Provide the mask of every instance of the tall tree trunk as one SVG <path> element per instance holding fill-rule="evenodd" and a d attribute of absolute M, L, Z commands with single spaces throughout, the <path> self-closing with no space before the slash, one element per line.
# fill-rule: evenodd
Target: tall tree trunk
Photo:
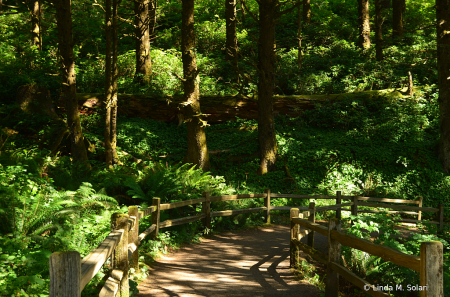
<path fill-rule="evenodd" d="M 370 31 L 369 4 L 369 0 L 358 0 L 358 14 L 359 36 L 359 45 L 362 49 L 366 49 L 370 48 L 371 44 L 370 37 Z"/>
<path fill-rule="evenodd" d="M 183 78 L 184 88 L 184 97 L 185 101 L 182 106 L 185 121 L 187 122 L 187 130 L 188 146 L 187 153 L 184 159 L 185 163 L 191 163 L 196 165 L 204 170 L 208 170 L 210 166 L 208 149 L 207 148 L 206 136 L 204 128 L 207 122 L 201 119 L 201 113 L 199 97 L 199 80 L 195 52 L 194 12 L 194 0 L 182 0 L 182 40 L 181 44 L 183 68 L 184 80 Z"/>
<path fill-rule="evenodd" d="M 440 119 L 440 132 L 439 153 L 439 157 L 446 173 L 450 173 L 450 78 L 450 2 L 447 0 L 436 0 L 437 32 L 437 55 L 438 75 L 439 97 Z"/>
<path fill-rule="evenodd" d="M 302 67 L 302 23 L 301 4 L 300 6 L 299 4 L 297 13 L 298 27 L 297 35 L 298 43 L 298 68 L 301 69 Z"/>
<path fill-rule="evenodd" d="M 113 163 L 118 165 L 119 161 L 116 149 L 117 145 L 117 116 L 118 94 L 118 68 L 117 64 L 118 56 L 118 6 L 121 0 L 113 0 L 113 19 L 112 30 L 113 28 L 112 48 L 113 52 L 112 57 L 112 83 L 111 106 L 111 147 Z"/>
<path fill-rule="evenodd" d="M 237 43 L 236 26 L 237 22 L 236 17 L 236 0 L 225 0 L 225 6 L 226 28 L 226 59 L 232 63 L 234 69 L 237 69 Z"/>
<path fill-rule="evenodd" d="M 303 3 L 303 23 L 308 25 L 310 24 L 311 16 L 311 9 L 310 0 L 304 0 Z"/>
<path fill-rule="evenodd" d="M 134 0 L 135 25 L 136 45 L 136 66 L 135 81 L 142 83 L 146 83 L 150 82 L 152 71 L 151 65 L 150 46 L 149 31 L 150 29 L 149 24 L 150 20 L 149 15 L 149 0 Z"/>
<path fill-rule="evenodd" d="M 111 7 L 111 0 L 105 0 L 105 23 L 106 43 L 105 66 L 105 97 L 106 105 L 105 128 L 105 132 L 104 136 L 105 140 L 105 153 L 106 165 L 111 166 L 113 163 L 113 156 L 111 142 L 111 111 L 112 87 L 111 80 L 112 82 L 111 61 L 111 47 L 112 41 L 111 34 L 112 30 Z"/>
<path fill-rule="evenodd" d="M 78 102 L 76 94 L 76 87 L 75 64 L 73 50 L 71 0 L 61 0 L 55 2 L 57 24 L 58 32 L 59 50 L 62 60 L 62 66 L 63 78 L 62 91 L 65 98 L 67 114 L 67 123 L 70 131 L 71 153 L 74 160 L 84 162 L 88 159 L 83 137 L 78 109 Z"/>
<path fill-rule="evenodd" d="M 31 10 L 30 8 L 31 14 L 32 36 L 32 44 L 33 46 L 37 46 L 38 50 L 42 50 L 42 46 L 41 25 L 41 0 L 32 0 L 30 4 L 31 4 Z"/>
<path fill-rule="evenodd" d="M 405 7 L 405 0 L 392 0 L 393 4 L 393 38 L 399 38 L 403 36 L 403 14 Z"/>
<path fill-rule="evenodd" d="M 276 156 L 277 152 L 277 145 L 275 133 L 273 107 L 273 98 L 275 63 L 275 54 L 274 50 L 275 40 L 275 29 L 274 16 L 277 4 L 277 0 L 260 0 L 259 7 L 259 17 L 260 15 L 259 25 L 260 31 L 258 53 L 259 71 L 258 96 L 258 137 L 260 149 L 260 166 L 257 174 L 262 175 L 275 169 Z"/>
<path fill-rule="evenodd" d="M 382 61 L 383 59 L 383 47 L 382 26 L 383 22 L 382 13 L 382 0 L 375 0 L 375 35 L 376 41 L 375 39 L 376 45 L 376 60 L 378 61 Z"/>

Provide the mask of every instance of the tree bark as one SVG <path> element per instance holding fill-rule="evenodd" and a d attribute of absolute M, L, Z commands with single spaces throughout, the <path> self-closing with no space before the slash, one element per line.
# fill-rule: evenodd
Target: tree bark
<path fill-rule="evenodd" d="M 111 110 L 112 88 L 111 56 L 111 45 L 112 41 L 111 34 L 112 30 L 111 7 L 111 0 L 105 0 L 105 29 L 106 39 L 105 70 L 105 100 L 106 104 L 105 127 L 105 131 L 104 135 L 105 141 L 105 153 L 106 165 L 109 166 L 113 164 L 113 158 L 111 142 Z"/>
<path fill-rule="evenodd" d="M 258 87 L 258 136 L 261 156 L 260 157 L 260 165 L 257 174 L 262 175 L 275 169 L 276 156 L 277 152 L 277 144 L 275 134 L 273 107 L 273 96 L 275 69 L 275 53 L 274 49 L 275 43 L 275 28 L 274 17 L 277 0 L 260 0 L 259 7 L 259 14 L 260 18 L 259 23 L 260 31 L 258 53 L 259 78 Z"/>
<path fill-rule="evenodd" d="M 304 0 L 303 3 L 303 23 L 309 25 L 311 20 L 311 9 L 310 0 Z"/>
<path fill-rule="evenodd" d="M 38 50 L 42 50 L 42 46 L 41 25 L 41 1 L 39 0 L 32 0 L 31 3 L 31 8 L 30 10 L 31 14 L 32 36 L 32 46 L 36 46 Z"/>
<path fill-rule="evenodd" d="M 440 132 L 439 153 L 439 157 L 446 173 L 450 173 L 450 78 L 450 2 L 447 0 L 436 0 L 437 33 L 437 54 L 438 75 L 439 97 L 440 121 Z"/>
<path fill-rule="evenodd" d="M 403 36 L 403 13 L 405 9 L 405 0 L 392 0 L 393 4 L 393 38 L 399 38 Z"/>
<path fill-rule="evenodd" d="M 117 117 L 118 95 L 118 68 L 117 64 L 118 56 L 118 6 L 121 0 L 113 0 L 113 16 L 112 31 L 113 29 L 112 48 L 113 52 L 112 57 L 112 80 L 111 109 L 111 144 L 112 160 L 114 164 L 118 164 L 119 161 L 116 149 L 117 145 Z"/>
<path fill-rule="evenodd" d="M 136 65 L 135 80 L 142 84 L 149 83 L 151 78 L 152 70 L 151 66 L 150 45 L 149 32 L 150 28 L 149 7 L 149 0 L 135 0 L 134 5 L 135 20 L 136 50 Z"/>
<path fill-rule="evenodd" d="M 362 49 L 366 49 L 370 48 L 371 44 L 370 38 L 369 5 L 369 0 L 358 0 L 358 13 L 359 35 L 359 45 Z"/>
<path fill-rule="evenodd" d="M 194 12 L 194 0 L 182 0 L 182 40 L 181 44 L 183 68 L 184 102 L 181 107 L 187 126 L 188 149 L 184 161 L 187 163 L 191 163 L 196 165 L 203 170 L 208 170 L 210 165 L 205 132 L 206 121 L 201 120 L 202 115 L 200 107 L 199 94 L 199 80 L 195 52 Z"/>
<path fill-rule="evenodd" d="M 237 51 L 238 45 L 237 46 L 236 24 L 237 24 L 236 17 L 236 0 L 225 0 L 225 6 L 226 28 L 226 59 L 232 63 L 234 69 L 237 69 Z"/>
<path fill-rule="evenodd" d="M 378 61 L 382 61 L 383 59 L 383 46 L 382 27 L 383 21 L 384 21 L 382 17 L 382 9 L 383 9 L 382 5 L 381 0 L 375 0 L 375 27 L 376 47 L 376 60 Z"/>
<path fill-rule="evenodd" d="M 297 13 L 298 27 L 297 35 L 298 43 L 298 68 L 301 69 L 302 67 L 302 19 L 301 4 L 300 6 L 299 4 Z"/>
<path fill-rule="evenodd" d="M 63 76 L 62 92 L 66 102 L 67 122 L 70 131 L 71 153 L 74 160 L 84 162 L 88 160 L 82 132 L 78 108 L 78 103 L 76 91 L 76 86 L 75 63 L 73 51 L 71 0 L 61 0 L 55 2 L 57 25 L 58 30 L 59 50 L 62 60 L 62 68 Z"/>

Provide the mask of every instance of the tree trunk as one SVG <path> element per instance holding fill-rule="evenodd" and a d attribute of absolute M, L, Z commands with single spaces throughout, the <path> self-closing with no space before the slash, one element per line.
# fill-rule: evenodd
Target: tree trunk
<path fill-rule="evenodd" d="M 32 0 L 31 3 L 31 10 L 30 8 L 31 13 L 32 35 L 32 46 L 36 46 L 38 50 L 42 50 L 42 46 L 41 25 L 41 1 L 39 0 Z"/>
<path fill-rule="evenodd" d="M 225 6 L 226 28 L 226 59 L 232 63 L 234 69 L 237 70 L 237 44 L 236 25 L 237 21 L 236 20 L 236 0 L 225 0 Z"/>
<path fill-rule="evenodd" d="M 113 164 L 113 157 L 111 143 L 111 109 L 112 87 L 111 80 L 112 82 L 111 61 L 111 45 L 112 41 L 111 36 L 112 29 L 111 8 L 111 0 L 105 0 L 105 29 L 106 39 L 105 70 L 105 99 L 106 105 L 105 128 L 105 132 L 104 136 L 105 140 L 105 153 L 106 165 L 109 166 Z"/>
<path fill-rule="evenodd" d="M 151 41 L 154 37 L 155 30 L 156 24 L 156 17 L 157 1 L 155 0 L 149 0 L 149 9 L 148 7 L 149 13 L 149 41 L 151 45 Z"/>
<path fill-rule="evenodd" d="M 308 25 L 310 24 L 311 16 L 311 9 L 310 0 L 304 0 L 303 3 L 303 23 Z"/>
<path fill-rule="evenodd" d="M 369 0 L 358 0 L 358 13 L 359 35 L 359 45 L 362 49 L 366 49 L 370 48 L 371 44 L 370 38 L 369 5 Z"/>
<path fill-rule="evenodd" d="M 403 36 L 403 14 L 405 7 L 405 0 L 392 0 L 393 4 L 393 38 L 399 38 Z"/>
<path fill-rule="evenodd" d="M 151 66 L 150 45 L 149 32 L 150 28 L 149 23 L 150 23 L 149 12 L 149 0 L 137 0 L 134 2 L 135 24 L 136 46 L 136 65 L 135 80 L 140 83 L 149 83 L 151 78 L 152 70 Z"/>
<path fill-rule="evenodd" d="M 111 144 L 112 160 L 114 164 L 118 164 L 119 161 L 116 149 L 117 145 L 117 116 L 118 94 L 118 68 L 117 64 L 118 56 L 118 6 L 121 0 L 113 0 L 113 19 L 112 30 L 113 28 L 112 48 L 113 52 L 112 57 L 112 80 L 111 109 Z"/>
<path fill-rule="evenodd" d="M 61 0 L 55 2 L 57 25 L 58 30 L 59 50 L 62 60 L 62 78 L 63 76 L 62 93 L 65 98 L 67 115 L 67 123 L 70 131 L 71 153 L 74 160 L 83 162 L 87 161 L 87 153 L 84 142 L 81 126 L 78 108 L 78 102 L 76 92 L 76 87 L 75 64 L 73 50 L 72 24 L 71 5 L 71 0 Z"/>
<path fill-rule="evenodd" d="M 298 19 L 298 29 L 297 33 L 298 45 L 298 68 L 301 69 L 302 67 L 302 22 L 301 5 L 299 5 L 298 8 L 297 21 Z"/>
<path fill-rule="evenodd" d="M 439 157 L 446 173 L 450 173 L 450 78 L 450 2 L 447 0 L 436 0 L 437 33 L 437 54 L 438 75 L 439 97 L 440 119 L 440 132 L 439 153 Z"/>
<path fill-rule="evenodd" d="M 375 0 L 375 22 L 376 52 L 376 60 L 378 61 L 382 61 L 383 59 L 383 46 L 382 27 L 383 21 L 384 21 L 382 17 L 382 9 L 383 9 L 382 5 L 381 0 Z"/>
<path fill-rule="evenodd" d="M 275 40 L 275 30 L 274 17 L 277 0 L 260 0 L 259 7 L 259 23 L 260 31 L 258 52 L 259 68 L 258 97 L 258 136 L 261 156 L 260 157 L 260 166 L 257 174 L 262 175 L 275 169 L 276 156 L 277 152 L 277 144 L 275 134 L 273 107 L 273 98 L 275 63 L 275 54 L 274 50 Z"/>
<path fill-rule="evenodd" d="M 206 122 L 201 119 L 201 113 L 199 97 L 199 79 L 194 48 L 195 50 L 194 15 L 194 0 L 182 0 L 182 41 L 181 45 L 182 53 L 183 71 L 184 77 L 183 81 L 184 89 L 184 101 L 182 109 L 185 121 L 187 122 L 187 130 L 188 146 L 187 153 L 184 159 L 185 163 L 191 163 L 196 165 L 203 170 L 208 170 L 210 166 L 205 132 L 204 129 Z"/>

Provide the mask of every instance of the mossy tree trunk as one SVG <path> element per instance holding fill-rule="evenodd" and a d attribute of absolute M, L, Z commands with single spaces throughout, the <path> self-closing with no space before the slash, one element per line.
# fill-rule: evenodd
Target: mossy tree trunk
<path fill-rule="evenodd" d="M 302 67 L 302 19 L 301 4 L 299 3 L 297 13 L 298 29 L 297 33 L 298 45 L 298 68 L 301 69 Z M 301 2 L 300 1 L 300 0 L 297 1 Z"/>
<path fill-rule="evenodd" d="M 277 144 L 275 134 L 273 107 L 273 95 L 275 67 L 275 24 L 274 19 L 277 6 L 277 0 L 260 0 L 259 5 L 259 25 L 260 31 L 258 53 L 259 76 L 258 89 L 258 135 L 260 150 L 260 166 L 258 170 L 258 174 L 262 175 L 275 169 L 276 156 L 277 152 Z"/>
<path fill-rule="evenodd" d="M 370 48 L 371 44 L 370 37 L 370 31 L 369 4 L 369 0 L 358 0 L 358 16 L 359 38 L 359 45 L 362 49 L 366 49 Z"/>
<path fill-rule="evenodd" d="M 383 22 L 382 11 L 383 9 L 382 4 L 382 0 L 375 0 L 375 31 L 376 53 L 376 60 L 378 61 L 382 61 L 383 59 L 383 46 L 382 27 Z"/>
<path fill-rule="evenodd" d="M 199 97 L 199 80 L 195 52 L 194 14 L 194 0 L 182 0 L 182 40 L 181 44 L 183 68 L 184 101 L 181 105 L 185 121 L 187 124 L 187 132 L 188 144 L 187 153 L 184 159 L 185 163 L 193 163 L 204 170 L 208 170 L 210 166 L 209 157 L 207 146 L 205 130 L 204 129 L 206 122 L 202 120 Z"/>
<path fill-rule="evenodd" d="M 55 2 L 57 25 L 58 30 L 59 52 L 62 59 L 62 75 L 63 79 L 62 88 L 62 92 L 65 99 L 65 102 L 67 114 L 67 122 L 70 133 L 71 153 L 74 161 L 79 161 L 83 162 L 87 161 L 87 153 L 84 142 L 81 126 L 78 108 L 78 101 L 76 93 L 75 61 L 73 51 L 73 46 L 71 0 L 61 0 Z"/>
<path fill-rule="evenodd" d="M 403 35 L 403 13 L 405 9 L 405 0 L 392 0 L 393 6 L 393 38 L 401 38 Z"/>
<path fill-rule="evenodd" d="M 450 78 L 450 2 L 447 0 L 436 0 L 437 32 L 437 55 L 438 75 L 439 97 L 440 119 L 440 132 L 439 153 L 439 157 L 443 165 L 445 172 L 450 173 Z"/>
<path fill-rule="evenodd" d="M 237 22 L 236 17 L 236 0 L 225 0 L 225 6 L 226 28 L 226 60 L 232 63 L 234 69 L 237 70 L 237 50 L 238 46 L 237 43 L 236 26 Z"/>
<path fill-rule="evenodd" d="M 146 83 L 150 82 L 150 78 L 152 73 L 150 50 L 150 45 L 149 32 L 150 28 L 149 23 L 150 23 L 149 12 L 149 0 L 134 0 L 134 14 L 135 12 L 134 21 L 135 25 L 136 45 L 136 65 L 135 80 L 140 83 Z"/>
<path fill-rule="evenodd" d="M 32 28 L 32 45 L 37 47 L 38 50 L 42 50 L 42 46 L 41 25 L 41 0 L 32 0 L 30 3 L 31 22 Z"/>
<path fill-rule="evenodd" d="M 309 25 L 311 20 L 311 9 L 310 0 L 303 0 L 303 16 L 302 14 L 303 23 Z"/>

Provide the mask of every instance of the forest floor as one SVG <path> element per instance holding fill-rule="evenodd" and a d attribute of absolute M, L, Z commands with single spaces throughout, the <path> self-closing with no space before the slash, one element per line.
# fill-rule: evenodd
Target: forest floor
<path fill-rule="evenodd" d="M 294 271 L 290 269 L 289 254 L 289 244 L 290 230 L 288 225 L 271 225 L 265 227 L 227 232 L 211 236 L 202 240 L 200 244 L 190 244 L 175 252 L 163 256 L 155 261 L 148 276 L 139 286 L 139 297 L 160 296 L 247 296 L 303 296 L 318 297 L 324 294 L 321 290 L 305 281 L 299 281 L 296 277 Z M 327 254 L 327 238 L 315 232 L 315 248 L 323 253 Z M 408 237 L 413 232 L 420 232 L 414 228 L 399 227 L 402 237 Z M 300 259 L 307 257 L 301 250 Z M 306 236 L 301 240 L 306 243 Z"/>

